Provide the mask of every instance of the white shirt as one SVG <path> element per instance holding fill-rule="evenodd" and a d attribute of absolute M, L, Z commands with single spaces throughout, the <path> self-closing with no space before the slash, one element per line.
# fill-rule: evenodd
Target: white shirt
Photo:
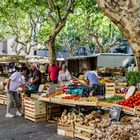
<path fill-rule="evenodd" d="M 69 85 L 71 80 L 72 80 L 72 78 L 69 71 L 67 69 L 64 73 L 61 71 L 59 71 L 58 81 L 59 81 L 61 85 Z"/>
<path fill-rule="evenodd" d="M 16 92 L 20 84 L 24 83 L 23 82 L 22 76 L 20 72 L 15 72 L 11 75 L 10 80 L 11 80 L 10 83 L 9 87 L 9 91 L 15 91 Z"/>

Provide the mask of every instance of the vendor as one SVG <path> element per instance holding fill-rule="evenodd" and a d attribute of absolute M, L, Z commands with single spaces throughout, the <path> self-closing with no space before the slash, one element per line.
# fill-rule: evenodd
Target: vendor
<path fill-rule="evenodd" d="M 59 71 L 60 69 L 58 65 L 56 64 L 54 60 L 52 60 L 49 67 L 48 68 L 49 77 L 50 81 L 51 82 L 55 84 L 57 84 Z"/>
<path fill-rule="evenodd" d="M 30 84 L 30 89 L 29 90 L 37 91 L 41 83 L 41 73 L 37 68 L 36 64 L 32 64 L 30 67 L 31 71 L 32 69 L 33 75 L 33 79 Z"/>
<path fill-rule="evenodd" d="M 62 86 L 69 85 L 71 82 L 72 78 L 69 71 L 68 72 L 67 67 L 64 63 L 62 66 L 62 70 L 60 71 L 59 72 L 58 80 L 59 82 Z"/>
<path fill-rule="evenodd" d="M 99 79 L 97 75 L 94 71 L 87 70 L 87 68 L 82 68 L 82 71 L 84 75 L 84 79 L 86 83 L 88 83 L 92 91 L 93 90 L 96 92 L 98 92 L 99 86 Z"/>

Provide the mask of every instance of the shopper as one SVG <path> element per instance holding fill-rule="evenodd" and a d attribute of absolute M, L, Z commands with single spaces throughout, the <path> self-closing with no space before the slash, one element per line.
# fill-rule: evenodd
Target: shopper
<path fill-rule="evenodd" d="M 10 111 L 11 107 L 13 103 L 13 99 L 15 102 L 17 110 L 16 115 L 18 116 L 22 116 L 21 109 L 21 102 L 19 94 L 18 95 L 17 90 L 21 83 L 22 85 L 23 83 L 22 75 L 25 75 L 27 72 L 27 67 L 22 67 L 20 70 L 20 72 L 14 72 L 9 79 L 7 83 L 7 110 L 6 117 L 11 118 L 12 118 L 15 116 L 11 114 Z"/>
<path fill-rule="evenodd" d="M 53 60 L 52 59 L 50 66 L 48 68 L 49 76 L 50 82 L 51 82 L 55 84 L 57 84 L 59 71 L 60 69 L 58 65 L 54 63 L 56 62 Z"/>
<path fill-rule="evenodd" d="M 63 86 L 67 85 L 66 86 L 70 84 L 72 79 L 72 78 L 69 71 L 68 72 L 67 67 L 64 63 L 62 66 L 62 70 L 60 71 L 59 72 L 58 80 L 61 85 Z"/>

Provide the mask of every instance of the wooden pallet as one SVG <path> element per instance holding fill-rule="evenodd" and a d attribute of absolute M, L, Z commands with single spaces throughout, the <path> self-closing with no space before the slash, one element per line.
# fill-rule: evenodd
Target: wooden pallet
<path fill-rule="evenodd" d="M 60 135 L 65 136 L 74 137 L 74 125 L 69 125 L 61 124 L 57 124 L 57 134 Z"/>
<path fill-rule="evenodd" d="M 42 102 L 38 100 L 29 98 L 25 98 L 24 102 L 25 110 L 25 118 L 30 120 L 34 122 L 36 122 L 45 121 L 46 119 L 46 103 L 44 102 Z"/>

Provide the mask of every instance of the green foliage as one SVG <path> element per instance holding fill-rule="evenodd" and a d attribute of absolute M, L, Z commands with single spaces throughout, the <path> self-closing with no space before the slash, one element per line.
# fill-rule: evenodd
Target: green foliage
<path fill-rule="evenodd" d="M 46 46 L 46 42 L 52 34 L 54 30 L 55 26 L 54 21 L 50 19 L 49 15 L 53 16 L 53 18 L 57 24 L 60 20 L 57 9 L 58 7 L 60 14 L 61 18 L 63 17 L 67 8 L 66 1 L 64 0 L 53 0 L 56 6 L 57 7 L 49 6 L 53 3 L 48 3 L 49 0 L 0 0 L 0 39 L 5 40 L 12 36 L 16 37 L 16 43 L 20 43 L 26 47 L 29 45 L 33 46 L 39 44 Z M 68 46 L 71 53 L 74 53 L 79 47 L 84 46 L 88 48 L 90 52 L 94 52 L 95 47 L 100 47 L 103 52 L 108 51 L 108 48 L 112 47 L 114 43 L 118 40 L 122 39 L 122 34 L 119 30 L 104 14 L 97 5 L 95 0 L 75 0 L 74 10 L 72 14 L 70 14 L 67 20 L 65 28 L 57 35 L 56 42 L 55 46 L 57 51 L 64 47 Z M 98 37 L 98 43 L 95 41 Z"/>
<path fill-rule="evenodd" d="M 135 86 L 139 83 L 140 83 L 140 72 L 128 72 L 127 74 L 126 72 L 126 76 L 125 74 L 127 81 L 127 82 L 131 87 L 132 85 Z"/>

